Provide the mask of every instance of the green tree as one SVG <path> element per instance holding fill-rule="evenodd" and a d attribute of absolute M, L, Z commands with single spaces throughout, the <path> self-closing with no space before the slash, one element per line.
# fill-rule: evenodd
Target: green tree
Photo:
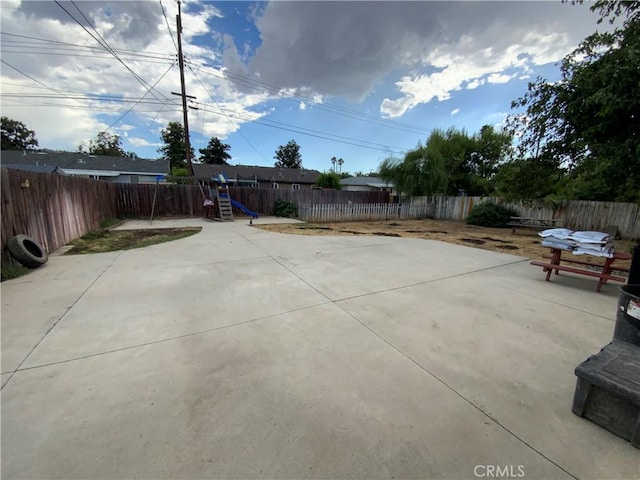
<path fill-rule="evenodd" d="M 591 34 L 577 48 L 564 58 L 561 67 L 561 80 L 552 84 L 541 78 L 530 84 L 525 95 L 512 103 L 512 107 L 523 111 L 509 117 L 510 130 L 521 137 L 520 152 L 522 156 L 555 161 L 568 168 L 569 185 L 566 193 L 574 198 L 597 200 L 640 201 L 640 136 L 638 132 L 638 113 L 640 109 L 640 86 L 638 67 L 640 56 L 640 2 L 599 0 L 591 6 L 591 10 L 600 13 L 599 23 L 606 19 L 617 27 L 611 32 Z"/>
<path fill-rule="evenodd" d="M 5 116 L 0 117 L 1 143 L 1 150 L 16 150 L 35 149 L 38 145 L 34 130 L 29 130 L 24 123 L 16 120 L 10 119 Z"/>
<path fill-rule="evenodd" d="M 391 157 L 384 160 L 379 167 L 379 174 L 381 178 L 393 184 L 399 193 L 410 196 L 432 195 L 445 192 L 447 187 L 448 179 L 444 164 L 444 159 L 432 142 L 430 149 L 429 143 L 424 147 L 419 144 L 416 149 L 406 153 L 404 158 L 400 159 Z"/>
<path fill-rule="evenodd" d="M 158 148 L 158 153 L 160 153 L 164 159 L 169 160 L 171 168 L 184 168 L 187 166 L 186 157 L 186 148 L 185 131 L 181 123 L 175 122 L 169 122 L 166 129 L 161 130 L 161 138 L 164 143 L 162 147 Z M 191 158 L 194 158 L 194 151 L 191 147 Z"/>
<path fill-rule="evenodd" d="M 211 138 L 207 146 L 203 149 L 199 149 L 200 154 L 200 161 L 207 164 L 215 164 L 224 165 L 228 164 L 228 160 L 232 158 L 228 151 L 231 147 L 230 145 L 222 143 L 218 137 L 211 137 Z"/>
<path fill-rule="evenodd" d="M 274 166 L 282 168 L 301 168 L 302 164 L 302 158 L 300 152 L 300 147 L 294 140 L 290 140 L 286 145 L 278 147 L 275 154 L 274 159 L 276 159 Z"/>
<path fill-rule="evenodd" d="M 508 201 L 544 199 L 560 191 L 565 183 L 565 170 L 559 166 L 557 162 L 552 159 L 538 158 L 529 158 L 527 159 L 517 159 L 501 165 L 493 180 L 494 187 L 498 196 Z"/>
<path fill-rule="evenodd" d="M 78 146 L 78 151 L 94 155 L 121 157 L 129 156 L 129 154 L 122 149 L 122 142 L 119 136 L 102 130 L 93 140 L 92 138 L 88 143 L 88 147 L 86 151 L 82 145 Z"/>
<path fill-rule="evenodd" d="M 341 180 L 341 176 L 334 172 L 326 172 L 321 174 L 320 174 L 316 182 L 317 185 L 323 188 L 341 190 L 342 186 L 340 182 Z"/>

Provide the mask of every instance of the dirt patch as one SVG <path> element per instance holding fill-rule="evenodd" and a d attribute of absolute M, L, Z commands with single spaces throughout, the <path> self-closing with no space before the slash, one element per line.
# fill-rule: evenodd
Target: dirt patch
<path fill-rule="evenodd" d="M 329 227 L 325 227 L 312 224 L 304 224 L 300 225 L 295 225 L 295 228 L 299 229 L 310 230 L 333 230 L 333 229 Z"/>
<path fill-rule="evenodd" d="M 64 254 L 69 255 L 95 253 L 102 253 L 119 250 L 127 250 L 136 248 L 140 248 L 183 238 L 193 235 L 201 231 L 201 227 L 191 227 L 187 228 L 172 228 L 152 229 L 130 230 L 103 230 L 91 232 L 80 238 L 71 242 L 73 248 Z"/>
<path fill-rule="evenodd" d="M 495 242 L 504 243 L 512 243 L 511 241 L 489 237 L 482 237 L 482 239 Z M 537 244 L 537 241 L 536 242 Z"/>
<path fill-rule="evenodd" d="M 329 235 L 334 236 L 357 235 L 380 235 L 423 239 L 434 240 L 504 253 L 510 251 L 524 257 L 540 259 L 542 255 L 548 254 L 549 250 L 540 246 L 541 240 L 536 231 L 528 229 L 520 229 L 514 234 L 510 228 L 491 228 L 476 226 L 469 226 L 462 222 L 423 219 L 419 220 L 402 220 L 392 221 L 311 223 L 307 224 L 273 224 L 256 226 L 264 230 L 283 233 L 303 235 Z M 616 251 L 630 252 L 633 244 L 630 240 L 615 240 Z M 631 262 L 620 262 L 620 265 L 627 266 Z M 587 261 L 597 261 L 597 258 L 590 257 Z"/>
<path fill-rule="evenodd" d="M 486 243 L 484 240 L 475 238 L 460 238 L 460 239 L 462 242 L 471 243 L 479 245 L 485 244 Z"/>

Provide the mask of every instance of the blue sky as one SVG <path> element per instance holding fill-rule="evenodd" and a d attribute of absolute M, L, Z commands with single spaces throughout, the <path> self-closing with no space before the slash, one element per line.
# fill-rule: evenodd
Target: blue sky
<path fill-rule="evenodd" d="M 484 123 L 501 127 L 513 101 L 525 93 L 528 82 L 539 75 L 554 81 L 560 76 L 557 62 L 598 26 L 587 6 L 547 2 L 182 2 L 187 94 L 197 97 L 189 114 L 192 143 L 196 149 L 204 147 L 212 135 L 231 145 L 232 164 L 272 165 L 275 149 L 293 138 L 301 147 L 304 168 L 330 170 L 332 156 L 344 159 L 343 171 L 372 171 L 390 154 L 399 155 L 425 141 L 432 129 L 454 127 L 476 133 Z M 170 0 L 136 2 L 38 2 L 2 1 L 2 114 L 21 121 L 36 131 L 41 147 L 74 150 L 104 129 L 121 136 L 124 149 L 146 158 L 157 158 L 161 130 L 170 121 L 182 121 L 179 98 L 171 94 L 180 90 L 175 44 L 177 2 Z"/>

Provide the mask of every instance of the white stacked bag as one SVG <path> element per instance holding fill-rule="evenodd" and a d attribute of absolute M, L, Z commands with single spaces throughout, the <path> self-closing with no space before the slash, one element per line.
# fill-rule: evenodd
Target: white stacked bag
<path fill-rule="evenodd" d="M 612 258 L 614 253 L 613 237 L 609 234 L 603 232 L 589 231 L 574 231 L 564 228 L 546 229 L 538 234 L 543 238 L 541 245 L 546 247 L 569 251 L 576 255 L 586 254 L 595 256 Z"/>

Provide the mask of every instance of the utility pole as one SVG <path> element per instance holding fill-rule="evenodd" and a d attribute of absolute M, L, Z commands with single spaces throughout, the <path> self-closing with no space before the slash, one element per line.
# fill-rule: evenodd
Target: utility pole
<path fill-rule="evenodd" d="M 191 156 L 191 151 L 189 131 L 188 120 L 188 113 L 187 98 L 191 98 L 195 99 L 196 97 L 186 95 L 186 91 L 184 75 L 184 60 L 182 50 L 181 34 L 182 30 L 181 17 L 181 4 L 178 0 L 178 13 L 176 16 L 177 31 L 178 51 L 178 57 L 181 85 L 181 95 L 173 92 L 171 93 L 182 97 L 183 117 L 185 135 L 186 157 L 190 177 L 191 176 L 195 176 Z"/>

